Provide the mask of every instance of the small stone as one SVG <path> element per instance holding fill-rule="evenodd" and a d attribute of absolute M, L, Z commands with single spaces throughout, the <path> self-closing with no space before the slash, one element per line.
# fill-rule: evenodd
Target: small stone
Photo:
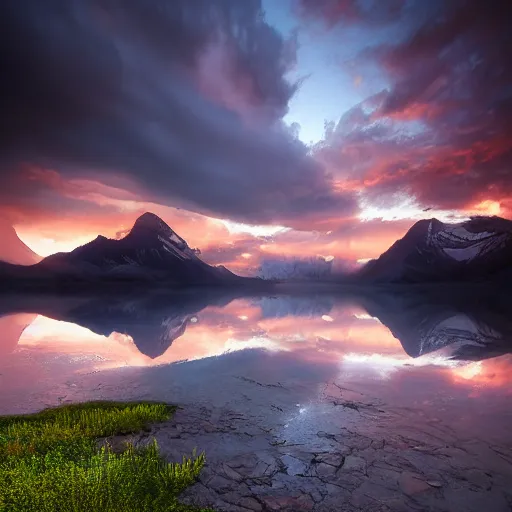
<path fill-rule="evenodd" d="M 288 455 L 284 455 L 280 458 L 282 463 L 286 468 L 287 474 L 292 475 L 302 475 L 306 473 L 308 466 L 302 461 L 292 456 Z"/>
<path fill-rule="evenodd" d="M 222 477 L 218 475 L 216 475 L 207 483 L 208 487 L 213 489 L 219 493 L 224 493 L 230 491 L 234 487 L 233 482 Z"/>
<path fill-rule="evenodd" d="M 353 471 L 366 472 L 366 462 L 363 458 L 351 455 L 346 457 L 343 466 L 343 470 L 349 471 Z"/>
<path fill-rule="evenodd" d="M 273 511 L 279 511 L 285 509 L 294 510 L 294 512 L 307 512 L 313 509 L 314 503 L 310 496 L 306 495 L 302 495 L 298 497 L 284 496 L 266 496 L 261 499 L 265 504 L 268 510 Z"/>
<path fill-rule="evenodd" d="M 339 453 L 324 453 L 318 454 L 315 458 L 315 462 L 321 462 L 332 466 L 339 467 L 343 464 L 344 460 L 344 456 Z"/>
<path fill-rule="evenodd" d="M 255 512 L 259 512 L 262 510 L 262 506 L 258 501 L 253 498 L 249 497 L 244 497 L 240 499 L 239 504 L 242 507 L 251 510 Z"/>
<path fill-rule="evenodd" d="M 430 489 L 430 486 L 427 482 L 423 481 L 419 475 L 409 472 L 402 472 L 399 478 L 399 483 L 401 488 L 404 493 L 408 495 L 412 495 L 420 493 Z"/>
<path fill-rule="evenodd" d="M 432 480 L 428 481 L 427 480 L 427 484 L 431 486 L 431 487 L 438 488 L 442 487 L 442 483 L 438 481 Z"/>
<path fill-rule="evenodd" d="M 315 468 L 317 476 L 321 478 L 328 478 L 336 474 L 336 467 L 333 466 L 328 464 L 322 463 L 319 464 L 315 466 L 317 467 Z"/>
<path fill-rule="evenodd" d="M 476 469 L 471 469 L 464 472 L 465 478 L 473 485 L 477 487 L 482 489 L 489 490 L 492 486 L 492 479 L 487 474 L 480 470 Z"/>
<path fill-rule="evenodd" d="M 430 450 L 430 448 L 425 446 L 414 446 L 413 449 L 417 451 L 424 452 L 429 452 Z"/>
<path fill-rule="evenodd" d="M 230 467 L 226 464 L 223 464 L 222 467 L 223 472 L 225 477 L 231 480 L 237 481 L 238 482 L 243 480 L 243 477 L 236 471 Z"/>
<path fill-rule="evenodd" d="M 336 436 L 334 434 L 325 432 L 326 431 L 319 431 L 317 434 L 318 437 L 323 438 L 334 440 L 336 440 Z"/>

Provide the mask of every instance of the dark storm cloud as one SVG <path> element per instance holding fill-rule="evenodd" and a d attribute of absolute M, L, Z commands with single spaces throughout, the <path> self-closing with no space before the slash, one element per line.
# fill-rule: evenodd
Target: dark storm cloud
<path fill-rule="evenodd" d="M 482 1 L 462 0 L 424 2 L 420 0 L 408 0 L 398 9 L 390 9 L 379 21 L 394 35 L 378 46 L 363 48 L 358 62 L 374 61 L 380 68 L 390 87 L 345 115 L 317 149 L 330 165 L 356 180 L 366 189 L 366 196 L 373 201 L 400 192 L 413 195 L 426 205 L 447 208 L 462 208 L 477 201 L 491 199 L 505 202 L 512 194 L 512 67 L 509 62 L 512 50 L 512 3 L 499 0 Z M 306 15 L 322 18 L 329 12 L 338 12 L 337 21 L 340 25 L 358 25 L 362 31 L 371 29 L 372 16 L 362 7 L 370 5 L 364 1 L 325 0 L 315 4 L 304 1 Z M 325 23 L 333 24 L 330 17 Z"/>
<path fill-rule="evenodd" d="M 393 21 L 401 15 L 407 0 L 388 0 L 384 1 L 380 0 L 298 0 L 299 12 L 302 16 L 310 16 L 318 18 L 326 22 L 332 26 L 338 23 L 345 23 L 384 24 Z"/>
<path fill-rule="evenodd" d="M 256 0 L 175 0 L 168 2 L 161 0 L 6 0 L 0 3 L 0 15 L 3 25 L 0 35 L 0 108 L 2 113 L 0 169 L 3 181 L 12 183 L 21 163 L 53 169 L 64 176 L 93 178 L 112 185 L 120 173 L 132 179 L 141 198 L 182 206 L 202 212 L 255 223 L 292 221 L 295 216 L 337 211 L 353 211 L 355 202 L 350 195 L 333 194 L 330 180 L 320 165 L 308 156 L 306 149 L 280 121 L 297 86 L 283 78 L 294 62 L 296 40 L 286 41 L 262 19 L 260 2 Z M 26 195 L 26 189 L 11 186 L 10 197 Z"/>

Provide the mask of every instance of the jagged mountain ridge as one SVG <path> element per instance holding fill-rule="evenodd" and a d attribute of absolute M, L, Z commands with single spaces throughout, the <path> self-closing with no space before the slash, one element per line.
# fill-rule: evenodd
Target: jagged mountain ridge
<path fill-rule="evenodd" d="M 59 273 L 107 274 L 111 276 L 120 275 L 137 277 L 152 274 L 170 279 L 182 283 L 213 283 L 221 281 L 242 279 L 226 269 L 210 266 L 198 257 L 195 250 L 190 248 L 185 240 L 178 235 L 163 221 L 157 216 L 151 213 L 146 213 L 137 219 L 131 231 L 123 238 L 119 240 L 109 239 L 100 235 L 94 240 L 68 253 L 57 253 L 46 258 L 36 266 L 41 270 Z"/>
<path fill-rule="evenodd" d="M 443 223 L 436 219 L 422 220 L 416 223 L 406 234 L 378 258 L 369 262 L 359 273 L 359 277 L 371 281 L 396 282 L 415 282 L 481 280 L 489 279 L 510 272 L 512 259 L 512 221 L 497 217 L 474 217 L 467 221 L 455 224 Z"/>

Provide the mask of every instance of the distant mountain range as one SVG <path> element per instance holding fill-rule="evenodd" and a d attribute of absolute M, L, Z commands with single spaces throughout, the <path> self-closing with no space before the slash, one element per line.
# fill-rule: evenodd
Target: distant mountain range
<path fill-rule="evenodd" d="M 193 249 L 163 221 L 153 213 L 146 213 L 138 218 L 130 232 L 120 240 L 109 239 L 102 236 L 68 253 L 57 253 L 37 262 L 38 258 L 18 237 L 12 226 L 3 227 L 0 232 L 4 241 L 0 253 L 0 276 L 6 288 L 48 288 L 48 280 L 53 280 L 52 289 L 81 285 L 98 286 L 112 281 L 130 283 L 146 281 L 172 283 L 178 286 L 262 283 L 261 279 L 239 277 L 222 266 L 211 266 L 199 259 L 197 250 Z M 512 281 L 512 221 L 497 217 L 476 217 L 464 222 L 455 224 L 442 223 L 436 219 L 419 221 L 400 239 L 378 258 L 369 262 L 361 269 L 346 279 L 354 283 L 420 283 L 501 280 Z M 317 280 L 328 281 L 336 278 L 318 275 Z M 322 261 L 326 267 L 333 262 Z"/>
<path fill-rule="evenodd" d="M 512 221 L 497 217 L 476 217 L 464 222 L 455 224 L 442 223 L 436 219 L 418 221 L 404 237 L 396 242 L 378 258 L 369 262 L 355 276 L 362 281 L 379 282 L 398 282 L 413 283 L 463 281 L 479 281 L 512 277 Z"/>
<path fill-rule="evenodd" d="M 25 244 L 19 238 L 15 230 L 10 224 L 0 221 L 0 261 L 1 261 L 13 264 L 26 265 L 32 265 L 39 262 L 42 258 L 34 252 Z"/>
<path fill-rule="evenodd" d="M 91 283 L 118 281 L 162 281 L 183 286 L 199 284 L 203 285 L 234 284 L 253 280 L 237 276 L 224 267 L 208 265 L 197 256 L 197 251 L 190 248 L 185 240 L 178 235 L 163 221 L 153 213 L 146 213 L 137 219 L 131 231 L 122 239 L 116 240 L 99 236 L 94 240 L 69 252 L 54 254 L 29 267 L 4 264 L 0 265 L 0 276 L 11 281 L 22 281 L 33 286 L 51 279 L 60 286 L 66 283 L 74 284 L 86 282 Z"/>

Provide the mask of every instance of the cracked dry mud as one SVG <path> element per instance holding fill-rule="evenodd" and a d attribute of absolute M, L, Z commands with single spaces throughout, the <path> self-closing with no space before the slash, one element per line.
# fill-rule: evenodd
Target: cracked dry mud
<path fill-rule="evenodd" d="M 182 499 L 185 503 L 212 507 L 220 511 L 244 512 L 273 511 L 353 512 L 424 511 L 506 512 L 512 510 L 512 452 L 509 447 L 491 445 L 479 439 L 459 439 L 448 427 L 425 423 L 411 425 L 407 415 L 383 406 L 350 401 L 347 406 L 339 398 L 329 402 L 329 409 L 315 412 L 329 418 L 330 429 L 303 432 L 289 424 L 279 423 L 279 415 L 258 416 L 224 407 L 186 405 L 170 421 L 134 438 L 135 443 L 143 443 L 155 436 L 165 457 L 171 461 L 180 461 L 183 454 L 190 454 L 194 448 L 207 453 L 207 462 L 197 483 L 184 492 Z M 333 421 L 332 412 L 338 414 L 338 421 Z M 111 442 L 118 443 L 126 438 L 115 438 Z"/>

